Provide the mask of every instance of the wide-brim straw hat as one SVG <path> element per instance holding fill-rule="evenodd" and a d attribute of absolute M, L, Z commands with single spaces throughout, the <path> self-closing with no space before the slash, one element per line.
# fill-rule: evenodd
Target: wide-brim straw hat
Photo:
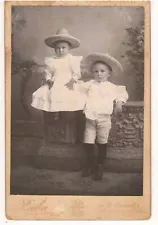
<path fill-rule="evenodd" d="M 86 57 L 84 62 L 89 72 L 91 71 L 92 67 L 93 64 L 97 62 L 102 62 L 104 63 L 111 68 L 112 72 L 113 73 L 111 74 L 116 76 L 120 74 L 123 70 L 123 69 L 120 63 L 114 58 L 108 54 L 98 53 L 92 53 L 94 54 L 90 54 Z"/>
<path fill-rule="evenodd" d="M 52 35 L 52 36 L 45 39 L 45 41 L 46 45 L 52 48 L 54 48 L 56 44 L 56 42 L 61 41 L 65 41 L 69 43 L 70 43 L 71 47 L 72 48 L 76 48 L 80 46 L 80 41 L 76 38 L 70 35 L 67 29 L 63 28 L 62 28 L 58 30 L 55 35 Z"/>

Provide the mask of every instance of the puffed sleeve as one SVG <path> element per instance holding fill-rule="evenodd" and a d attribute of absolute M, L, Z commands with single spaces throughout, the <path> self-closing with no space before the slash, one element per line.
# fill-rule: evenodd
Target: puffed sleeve
<path fill-rule="evenodd" d="M 54 76 L 53 76 L 55 71 L 54 60 L 52 57 L 49 57 L 45 59 L 46 68 L 45 69 L 45 76 L 46 82 L 48 80 L 52 80 L 53 81 L 54 80 Z"/>
<path fill-rule="evenodd" d="M 78 83 L 79 91 L 83 93 L 87 93 L 89 90 L 91 86 L 92 82 L 92 80 L 87 82 L 85 82 L 82 80 L 81 80 L 76 83 Z"/>
<path fill-rule="evenodd" d="M 126 102 L 128 99 L 128 94 L 126 90 L 126 87 L 124 86 L 116 86 L 116 102 L 121 102 L 126 103 Z"/>
<path fill-rule="evenodd" d="M 83 58 L 82 56 L 71 56 L 70 60 L 72 72 L 73 72 L 73 79 L 77 81 L 80 77 L 81 78 L 80 64 Z"/>

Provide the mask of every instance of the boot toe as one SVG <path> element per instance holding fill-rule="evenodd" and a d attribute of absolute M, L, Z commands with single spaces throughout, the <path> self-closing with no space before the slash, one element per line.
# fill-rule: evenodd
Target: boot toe
<path fill-rule="evenodd" d="M 98 165 L 98 167 L 95 173 L 94 174 L 93 178 L 95 181 L 99 181 L 103 179 L 103 166 L 102 165 Z"/>

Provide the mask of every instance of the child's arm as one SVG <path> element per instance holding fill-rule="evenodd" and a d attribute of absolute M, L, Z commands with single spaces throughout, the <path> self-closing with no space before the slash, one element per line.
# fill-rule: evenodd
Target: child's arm
<path fill-rule="evenodd" d="M 83 58 L 82 56 L 78 57 L 75 57 L 75 59 L 72 66 L 73 74 L 73 79 L 77 82 L 79 78 L 80 80 L 81 76 L 81 65 L 80 64 Z"/>
<path fill-rule="evenodd" d="M 115 99 L 116 103 L 115 110 L 115 115 L 120 115 L 118 114 L 122 113 L 122 108 L 123 104 L 125 104 L 128 98 L 128 94 L 126 90 L 125 86 L 116 86 L 116 101 Z"/>
<path fill-rule="evenodd" d="M 74 82 L 75 83 L 77 83 L 78 79 L 82 78 L 81 77 L 80 65 L 80 61 L 81 62 L 83 58 L 82 56 L 78 57 L 71 56 L 70 59 L 70 64 L 72 72 L 72 78 L 70 80 L 65 86 L 69 88 L 69 89 L 73 89 Z"/>
<path fill-rule="evenodd" d="M 54 69 L 53 65 L 52 58 L 46 58 L 45 63 L 46 63 L 45 76 L 46 81 L 49 87 L 49 90 L 53 85 L 55 77 L 53 77 L 54 73 Z"/>
<path fill-rule="evenodd" d="M 85 82 L 82 80 L 78 80 L 77 82 L 78 86 L 78 90 L 82 93 L 87 94 L 90 88 L 93 81 L 94 80 L 92 80 Z"/>
<path fill-rule="evenodd" d="M 51 74 L 48 70 L 47 68 L 45 71 L 45 75 L 46 83 L 48 84 L 49 88 L 49 89 L 53 86 L 54 82 L 53 74 Z"/>

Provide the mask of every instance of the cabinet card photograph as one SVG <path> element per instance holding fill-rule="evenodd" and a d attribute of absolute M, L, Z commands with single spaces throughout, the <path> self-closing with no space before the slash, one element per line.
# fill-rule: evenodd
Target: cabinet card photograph
<path fill-rule="evenodd" d="M 13 2 L 5 2 L 5 53 L 6 107 L 6 214 L 7 220 L 142 220 L 150 218 L 150 156 L 151 152 L 150 145 L 150 2 L 146 1 L 142 2 L 137 1 L 73 2 L 17 1 Z"/>

